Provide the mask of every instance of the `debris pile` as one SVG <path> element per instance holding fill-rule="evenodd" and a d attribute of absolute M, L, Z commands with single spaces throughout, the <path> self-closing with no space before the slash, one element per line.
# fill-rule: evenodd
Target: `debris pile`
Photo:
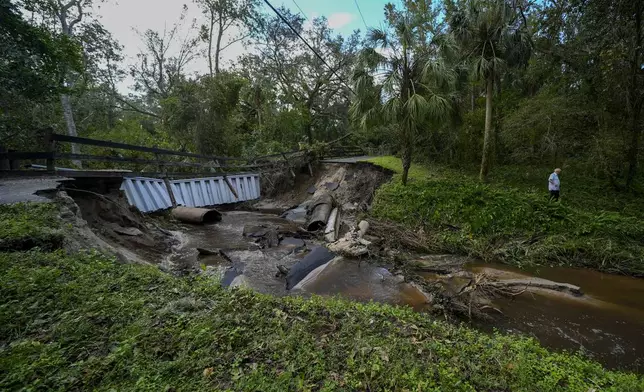
<path fill-rule="evenodd" d="M 366 221 L 361 221 L 358 225 L 345 234 L 345 236 L 339 240 L 328 245 L 329 250 L 345 257 L 360 257 L 369 254 L 369 248 L 372 244 L 372 242 L 365 239 L 364 237 L 369 228 L 369 223 Z"/>

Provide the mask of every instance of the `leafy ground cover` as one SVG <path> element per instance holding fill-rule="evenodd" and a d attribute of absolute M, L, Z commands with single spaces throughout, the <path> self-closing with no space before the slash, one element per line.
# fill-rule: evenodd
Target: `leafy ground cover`
<path fill-rule="evenodd" d="M 56 206 L 48 203 L 38 204 L 21 204 L 5 205 L 0 204 L 0 251 L 7 250 L 26 250 L 35 247 L 39 247 L 46 250 L 58 249 L 62 246 L 63 236 L 62 232 L 58 228 L 58 218 Z"/>
<path fill-rule="evenodd" d="M 410 174 L 411 181 L 406 187 L 401 184 L 399 175 L 379 189 L 374 200 L 372 214 L 378 218 L 400 223 L 414 229 L 420 228 L 431 233 L 439 248 L 445 251 L 469 254 L 487 260 L 500 261 L 521 266 L 526 264 L 583 266 L 610 272 L 644 276 L 644 227 L 639 216 L 628 211 L 640 212 L 637 199 L 618 207 L 612 200 L 611 192 L 599 192 L 594 183 L 571 194 L 569 202 L 566 192 L 559 203 L 551 202 L 547 196 L 545 180 L 541 179 L 541 187 L 534 185 L 537 176 L 533 174 L 509 176 L 504 170 L 489 184 L 479 183 L 473 173 L 446 168 L 413 165 Z M 371 160 L 376 164 L 401 173 L 400 160 L 393 157 L 384 157 Z"/>
<path fill-rule="evenodd" d="M 635 374 L 607 371 L 598 364 L 573 354 L 548 352 L 533 340 L 509 335 L 490 335 L 431 319 L 410 309 L 377 304 L 360 304 L 337 299 L 276 298 L 241 290 L 228 290 L 204 276 L 174 277 L 153 266 L 122 264 L 108 257 L 92 252 L 67 255 L 61 250 L 50 252 L 34 249 L 24 252 L 0 252 L 0 337 L 0 390 L 141 390 L 160 391 L 239 390 L 283 391 L 330 390 L 487 391 L 638 391 L 644 389 L 644 380 Z M 5 208 L 28 212 L 32 205 Z"/>

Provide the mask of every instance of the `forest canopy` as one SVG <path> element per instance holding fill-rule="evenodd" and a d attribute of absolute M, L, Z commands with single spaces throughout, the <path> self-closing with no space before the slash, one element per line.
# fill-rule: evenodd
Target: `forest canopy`
<path fill-rule="evenodd" d="M 140 52 L 133 63 L 124 61 L 123 47 L 104 26 L 98 13 L 101 0 L 38 1 L 34 0 L 0 0 L 0 145 L 20 151 L 39 150 L 38 133 L 49 127 L 60 133 L 211 154 L 248 157 L 286 151 L 352 134 L 352 140 L 373 154 L 392 153 L 402 158 L 403 170 L 414 161 L 478 168 L 483 182 L 496 165 L 573 166 L 605 181 L 611 188 L 636 191 L 641 174 L 641 136 L 644 89 L 643 3 L 638 1 L 580 0 L 539 1 L 529 0 L 407 0 L 384 6 L 380 27 L 341 35 L 332 29 L 324 16 L 310 19 L 281 6 L 275 12 L 257 0 L 200 0 L 185 4 L 183 13 L 163 31 L 140 31 Z M 227 50 L 242 42 L 245 51 L 231 64 L 222 61 Z M 187 18 L 187 8 L 197 8 L 203 16 L 201 25 Z M 190 71 L 195 61 L 205 61 L 208 66 L 201 74 Z"/>

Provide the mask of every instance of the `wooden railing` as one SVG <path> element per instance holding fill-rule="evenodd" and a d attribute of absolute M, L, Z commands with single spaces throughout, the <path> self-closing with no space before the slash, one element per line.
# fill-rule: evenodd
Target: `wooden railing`
<path fill-rule="evenodd" d="M 362 148 L 354 146 L 334 146 L 328 150 L 327 154 L 326 154 L 328 158 L 337 157 L 351 157 L 360 156 L 365 154 L 365 152 Z"/>
<path fill-rule="evenodd" d="M 307 150 L 298 150 L 251 158 L 222 157 L 197 154 L 188 152 L 133 145 L 122 143 L 56 134 L 48 131 L 45 136 L 46 152 L 4 152 L 0 149 L 0 172 L 9 172 L 16 175 L 24 175 L 66 173 L 78 177 L 121 177 L 130 175 L 145 176 L 178 177 L 221 174 L 248 171 L 259 171 L 284 163 L 295 177 L 293 160 L 297 157 L 309 157 Z M 124 163 L 138 165 L 145 165 L 154 167 L 156 171 L 131 171 L 115 169 L 105 170 L 86 170 L 57 168 L 56 164 L 62 161 L 101 162 Z M 128 157 L 120 156 L 116 154 L 110 155 L 77 154 L 57 151 L 57 146 L 63 143 L 100 147 L 107 151 L 122 150 L 145 153 L 154 158 Z M 353 156 L 362 154 L 362 150 L 356 147 L 332 146 L 348 136 L 348 134 L 327 144 L 328 148 L 325 156 Z M 20 162 L 45 160 L 44 171 L 20 170 Z M 172 157 L 179 157 L 183 160 L 171 160 Z"/>
<path fill-rule="evenodd" d="M 130 164 L 153 166 L 157 171 L 138 171 L 135 175 L 158 176 L 171 176 L 176 177 L 201 175 L 256 170 L 272 166 L 280 162 L 285 162 L 287 156 L 295 156 L 304 152 L 295 151 L 269 156 L 258 157 L 250 159 L 244 158 L 211 156 L 182 151 L 177 151 L 158 148 L 133 145 L 122 143 L 49 133 L 45 137 L 45 145 L 48 151 L 36 152 L 0 152 L 0 170 L 9 171 L 18 175 L 27 175 L 40 174 L 33 170 L 20 170 L 20 162 L 41 160 L 46 162 L 43 172 L 49 173 L 74 171 L 74 176 L 122 177 L 127 171 L 115 169 L 106 171 L 69 169 L 57 168 L 56 164 L 62 161 L 99 162 L 125 163 Z M 126 157 L 117 154 L 109 155 L 77 154 L 57 151 L 57 146 L 63 143 L 100 147 L 107 151 L 122 150 L 146 153 L 154 158 Z M 172 160 L 171 157 L 179 157 L 183 160 Z"/>

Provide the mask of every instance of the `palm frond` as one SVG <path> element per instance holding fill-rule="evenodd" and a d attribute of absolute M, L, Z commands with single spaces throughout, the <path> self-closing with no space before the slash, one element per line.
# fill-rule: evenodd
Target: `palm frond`
<path fill-rule="evenodd" d="M 447 118 L 451 112 L 451 108 L 450 99 L 436 94 L 431 94 L 427 100 L 428 104 L 428 116 L 433 120 L 443 120 Z"/>
<path fill-rule="evenodd" d="M 378 121 L 380 117 L 380 113 L 379 108 L 375 107 L 373 107 L 367 110 L 366 110 L 362 117 L 360 122 L 360 126 L 364 129 L 368 129 L 369 124 L 374 123 Z"/>
<path fill-rule="evenodd" d="M 378 28 L 370 28 L 367 33 L 367 40 L 370 45 L 385 48 L 389 46 L 389 38 L 387 33 L 385 30 Z"/>
<path fill-rule="evenodd" d="M 394 94 L 401 84 L 401 76 L 396 68 L 385 71 L 383 75 L 383 79 L 381 84 L 384 91 L 389 94 Z"/>
<path fill-rule="evenodd" d="M 360 96 L 365 94 L 369 89 L 373 87 L 373 78 L 367 70 L 363 69 L 356 69 L 352 75 L 352 79 L 355 91 Z"/>
<path fill-rule="evenodd" d="M 423 81 L 430 81 L 434 84 L 442 86 L 447 86 L 453 84 L 455 79 L 455 75 L 452 70 L 447 68 L 445 62 L 437 59 L 424 62 L 421 75 Z"/>
<path fill-rule="evenodd" d="M 388 99 L 383 106 L 383 112 L 384 118 L 391 122 L 395 122 L 399 120 L 401 112 L 403 106 L 400 97 L 396 96 Z"/>
<path fill-rule="evenodd" d="M 428 102 L 425 97 L 419 94 L 412 94 L 407 101 L 403 107 L 404 113 L 404 117 L 412 124 L 417 124 L 423 121 L 430 108 Z"/>
<path fill-rule="evenodd" d="M 382 63 L 386 62 L 386 57 L 373 48 L 371 47 L 367 47 L 360 51 L 358 58 L 358 63 L 367 68 L 372 70 L 378 68 Z"/>

